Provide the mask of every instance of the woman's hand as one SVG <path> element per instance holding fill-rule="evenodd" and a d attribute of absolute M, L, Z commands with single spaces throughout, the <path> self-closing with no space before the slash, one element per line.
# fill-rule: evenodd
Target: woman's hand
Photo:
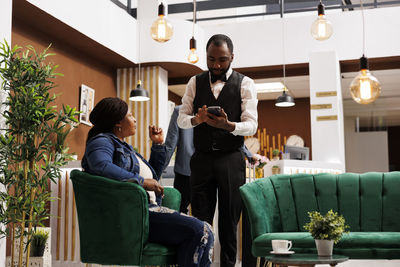
<path fill-rule="evenodd" d="M 164 142 L 163 130 L 160 128 L 153 125 L 150 125 L 149 128 L 149 136 L 152 142 L 158 144 L 163 144 Z"/>
<path fill-rule="evenodd" d="M 156 180 L 152 179 L 144 179 L 143 186 L 144 189 L 148 191 L 154 191 L 157 196 L 162 195 L 160 196 L 164 196 L 164 187 L 159 184 Z"/>

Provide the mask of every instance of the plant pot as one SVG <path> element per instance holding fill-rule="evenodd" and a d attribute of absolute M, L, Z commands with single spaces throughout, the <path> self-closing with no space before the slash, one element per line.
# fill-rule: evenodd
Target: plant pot
<path fill-rule="evenodd" d="M 318 256 L 332 256 L 333 248 L 334 241 L 332 240 L 321 240 L 315 239 L 316 247 L 317 248 Z"/>
<path fill-rule="evenodd" d="M 280 174 L 280 167 L 278 166 L 273 166 L 272 169 L 272 174 Z"/>
<path fill-rule="evenodd" d="M 45 245 L 43 246 L 32 246 L 31 249 L 32 253 L 31 251 L 31 256 L 36 257 L 42 257 L 44 254 L 45 249 Z"/>

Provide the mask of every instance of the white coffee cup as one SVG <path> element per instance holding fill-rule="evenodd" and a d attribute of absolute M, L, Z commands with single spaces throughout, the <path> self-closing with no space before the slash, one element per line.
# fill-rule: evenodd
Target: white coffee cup
<path fill-rule="evenodd" d="M 292 241 L 286 240 L 272 240 L 272 247 L 274 252 L 281 253 L 287 252 L 291 249 L 292 245 Z"/>

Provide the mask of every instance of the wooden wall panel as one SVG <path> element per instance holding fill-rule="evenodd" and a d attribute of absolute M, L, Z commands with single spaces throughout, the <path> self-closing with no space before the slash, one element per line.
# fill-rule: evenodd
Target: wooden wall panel
<path fill-rule="evenodd" d="M 107 65 L 98 59 L 87 56 L 86 54 L 63 43 L 63 41 L 37 30 L 21 20 L 14 18 L 12 28 L 12 45 L 17 45 L 21 46 L 32 45 L 37 51 L 41 51 L 52 44 L 50 51 L 57 55 L 49 57 L 49 61 L 54 62 L 54 64 L 59 65 L 58 72 L 64 75 L 56 78 L 57 87 L 53 89 L 55 94 L 62 94 L 56 99 L 55 103 L 60 110 L 63 104 L 67 104 L 79 110 L 80 85 L 85 84 L 95 90 L 95 104 L 104 97 L 117 96 L 116 85 L 116 69 Z M 82 124 L 77 128 L 73 130 L 67 140 L 67 142 L 70 147 L 69 151 L 77 153 L 79 159 L 83 158 L 87 134 L 90 128 L 89 126 Z"/>
<path fill-rule="evenodd" d="M 123 68 L 117 70 L 117 80 L 119 81 L 117 85 L 118 96 L 129 104 L 133 115 L 135 117 L 137 126 L 136 134 L 133 136 L 125 139 L 126 142 L 130 144 L 135 148 L 147 159 L 150 157 L 151 143 L 148 132 L 148 125 L 159 125 L 159 93 L 158 95 L 159 87 L 159 67 L 142 67 L 140 74 L 143 87 L 149 91 L 150 101 L 142 102 L 135 102 L 129 101 L 129 96 L 132 89 L 136 88 L 139 72 L 138 68 L 131 69 Z"/>
<path fill-rule="evenodd" d="M 259 101 L 258 106 L 258 128 L 261 129 L 266 128 L 266 133 L 271 136 L 275 136 L 279 133 L 283 136 L 298 135 L 303 138 L 306 147 L 310 147 L 311 152 L 311 133 L 310 110 L 310 103 L 309 98 L 296 98 L 295 101 L 296 105 L 293 107 L 283 108 L 275 107 L 275 100 Z"/>

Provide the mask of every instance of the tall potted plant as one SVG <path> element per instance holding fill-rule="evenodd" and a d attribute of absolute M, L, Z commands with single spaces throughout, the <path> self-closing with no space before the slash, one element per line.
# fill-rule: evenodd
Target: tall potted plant
<path fill-rule="evenodd" d="M 71 123 L 78 123 L 76 116 L 79 112 L 68 106 L 63 106 L 62 110 L 58 112 L 53 103 L 57 96 L 50 91 L 55 87 L 54 78 L 59 74 L 55 72 L 57 67 L 46 59 L 53 54 L 48 53 L 48 48 L 38 54 L 33 47 L 28 46 L 24 49 L 18 46 L 11 47 L 5 42 L 0 45 L 0 66 L 2 105 L 5 109 L 2 113 L 4 123 L 0 136 L 0 182 L 6 190 L 0 192 L 1 207 L 0 212 L 0 222 L 7 227 L 0 229 L 0 236 L 10 235 L 11 243 L 11 262 L 14 266 L 14 245 L 19 238 L 19 244 L 18 267 L 23 265 L 24 237 L 27 241 L 25 265 L 29 266 L 30 242 L 33 231 L 33 226 L 44 226 L 43 222 L 51 215 L 47 204 L 51 199 L 51 195 L 48 189 L 48 181 L 55 182 L 60 176 L 60 169 L 71 157 L 65 144 L 65 138 L 70 129 Z"/>

